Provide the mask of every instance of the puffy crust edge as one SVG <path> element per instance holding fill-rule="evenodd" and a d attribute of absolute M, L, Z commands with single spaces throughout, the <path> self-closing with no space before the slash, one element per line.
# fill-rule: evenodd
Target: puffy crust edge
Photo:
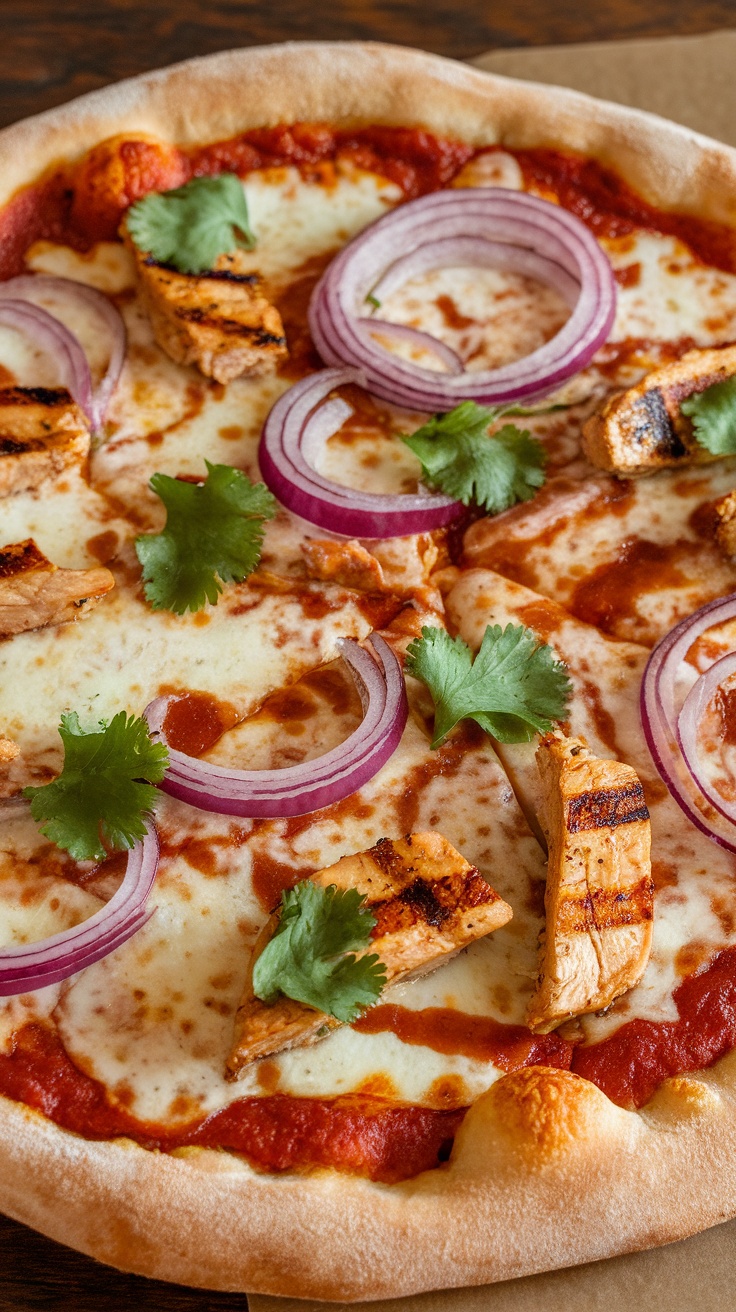
<path fill-rule="evenodd" d="M 121 133 L 148 133 L 183 146 L 222 140 L 253 127 L 266 127 L 298 120 L 419 126 L 456 136 L 476 145 L 506 144 L 513 147 L 549 146 L 585 152 L 612 166 L 653 203 L 729 223 L 736 221 L 736 150 L 652 114 L 600 101 L 578 92 L 506 78 L 408 48 L 368 42 L 295 42 L 207 55 L 112 85 L 0 131 L 0 204 L 50 165 L 77 158 L 106 137 Z"/>
<path fill-rule="evenodd" d="M 0 1199 L 8 1214 L 59 1241 L 124 1270 L 199 1287 L 350 1301 L 409 1295 L 426 1289 L 480 1284 L 607 1257 L 676 1240 L 736 1214 L 736 1052 L 707 1072 L 670 1079 L 641 1113 L 616 1108 L 593 1084 L 569 1072 L 543 1067 L 529 1067 L 500 1078 L 467 1113 L 448 1165 L 391 1187 L 331 1171 L 278 1176 L 257 1173 L 231 1154 L 195 1149 L 178 1156 L 152 1153 L 129 1141 L 90 1142 L 63 1131 L 34 1110 L 0 1099 Z"/>
<path fill-rule="evenodd" d="M 469 1110 L 448 1165 L 402 1184 L 385 1186 L 334 1172 L 280 1176 L 258 1174 L 230 1154 L 196 1150 L 175 1157 L 149 1152 L 128 1141 L 95 1143 L 78 1138 L 20 1104 L 0 1098 L 0 1202 L 9 1215 L 104 1262 L 142 1274 L 197 1286 L 339 1300 L 374 1299 L 528 1274 L 672 1241 L 736 1214 L 736 1052 L 705 1072 L 669 1080 L 641 1113 L 619 1110 L 593 1085 L 570 1073 L 534 1066 L 502 1078 Z M 610 164 L 652 202 L 726 222 L 736 222 L 736 151 L 651 115 L 600 102 L 578 93 L 498 77 L 412 50 L 375 44 L 295 43 L 208 56 L 107 88 L 0 132 L 0 204 L 50 165 L 78 157 L 109 134 L 148 132 L 183 145 L 226 138 L 248 128 L 304 119 L 422 126 L 481 145 L 556 146 L 581 151 Z"/>

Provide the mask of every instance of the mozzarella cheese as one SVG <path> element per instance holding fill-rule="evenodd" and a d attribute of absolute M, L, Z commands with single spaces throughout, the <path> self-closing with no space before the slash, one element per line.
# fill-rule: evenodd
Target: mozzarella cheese
<path fill-rule="evenodd" d="M 110 551 L 117 589 L 81 624 L 22 635 L 0 646 L 0 729 L 23 747 L 19 780 L 59 768 L 58 716 L 69 707 L 91 722 L 123 708 L 137 713 L 164 688 L 208 691 L 235 705 L 243 721 L 209 753 L 215 761 L 269 768 L 318 755 L 341 740 L 358 722 L 354 702 L 330 700 L 311 673 L 334 656 L 338 636 L 364 637 L 371 627 L 355 595 L 334 586 L 313 585 L 325 602 L 323 619 L 304 613 L 301 546 L 305 533 L 324 537 L 282 510 L 267 527 L 262 564 L 291 582 L 279 592 L 229 586 L 217 606 L 184 618 L 150 610 L 142 597 L 132 544 L 136 532 L 160 529 L 163 509 L 146 487 L 152 472 L 204 474 L 204 460 L 234 464 L 257 479 L 257 445 L 263 420 L 289 378 L 241 379 L 223 389 L 174 364 L 158 349 L 133 287 L 129 257 L 116 243 L 102 243 L 86 256 L 44 241 L 28 257 L 32 269 L 74 277 L 117 297 L 130 339 L 126 363 L 110 412 L 107 440 L 92 453 L 90 484 L 75 476 L 54 488 L 3 502 L 3 540 L 32 536 L 55 563 L 79 567 Z M 385 999 L 411 1009 L 444 1007 L 521 1025 L 535 976 L 545 858 L 520 809 L 534 825 L 535 793 L 529 748 L 501 748 L 505 770 L 489 742 L 467 734 L 432 753 L 421 702 L 416 703 L 396 755 L 353 799 L 297 821 L 242 821 L 206 814 L 162 796 L 157 816 L 163 851 L 149 923 L 123 947 L 64 984 L 1 1004 L 0 1043 L 23 1019 L 52 1017 L 73 1060 L 135 1114 L 172 1125 L 267 1087 L 258 1065 L 235 1085 L 225 1083 L 224 1064 L 251 946 L 283 884 L 408 829 L 439 828 L 515 909 L 511 923 L 427 978 L 398 986 Z M 736 278 L 700 266 L 674 238 L 641 233 L 604 243 L 616 268 L 640 267 L 621 289 L 610 352 L 621 352 L 612 376 L 628 383 L 676 335 L 707 345 L 736 335 Z M 347 165 L 305 182 L 294 169 L 269 169 L 247 178 L 246 192 L 258 244 L 250 258 L 278 295 L 296 279 L 315 277 L 331 253 L 400 198 L 394 185 Z M 459 352 L 472 368 L 488 368 L 527 353 L 559 329 L 568 312 L 553 292 L 514 275 L 456 268 L 426 275 L 392 295 L 380 314 L 431 331 Z M 363 1034 L 346 1027 L 311 1048 L 285 1053 L 268 1064 L 268 1090 L 326 1096 L 361 1088 L 428 1105 L 461 1105 L 487 1088 L 500 1073 L 492 1063 L 405 1045 L 392 1034 Z M 659 797 L 656 858 L 663 872 L 655 919 L 655 951 L 644 981 L 605 1017 L 585 1020 L 587 1036 L 598 1037 L 634 1015 L 670 1017 L 679 953 L 695 938 L 715 947 L 725 942 L 715 902 L 733 888 L 731 860 L 678 825 L 671 803 Z M 109 897 L 115 876 L 70 862 L 44 841 L 27 814 L 3 823 L 0 869 L 0 944 L 27 942 L 78 922 Z M 616 645 L 569 618 L 556 637 L 579 685 L 573 727 L 604 753 L 616 749 L 655 782 L 635 720 L 632 692 L 644 655 L 642 647 Z M 390 410 L 381 425 L 362 417 L 328 443 L 322 469 L 336 481 L 390 492 L 416 487 L 420 465 L 396 438 L 423 418 Z M 566 390 L 575 407 L 529 421 L 549 447 L 551 467 L 573 481 L 572 495 L 586 496 L 578 438 L 581 418 L 611 382 L 612 365 L 598 360 Z M 697 478 L 720 490 L 733 476 L 725 463 L 695 474 L 663 475 L 643 486 L 616 532 L 652 531 L 669 543 L 673 506 L 682 524 L 695 502 L 681 491 Z M 534 593 L 482 596 L 470 575 L 450 598 L 452 623 L 473 643 L 489 617 L 522 617 L 524 606 L 547 604 Z M 15 333 L 0 329 L 0 362 L 20 384 L 54 385 L 54 365 Z M 568 598 L 579 548 L 563 531 L 548 554 L 535 552 L 539 591 Z M 606 559 L 615 526 L 607 519 L 583 543 L 584 566 Z M 105 363 L 94 327 L 75 312 L 74 323 L 98 375 Z M 493 185 L 521 186 L 518 165 L 494 153 Z M 268 694 L 288 686 L 307 709 L 275 710 Z M 601 731 L 602 707 L 615 726 L 615 745 Z M 465 185 L 489 184 L 482 168 L 464 178 Z M 669 623 L 666 599 L 658 623 Z"/>

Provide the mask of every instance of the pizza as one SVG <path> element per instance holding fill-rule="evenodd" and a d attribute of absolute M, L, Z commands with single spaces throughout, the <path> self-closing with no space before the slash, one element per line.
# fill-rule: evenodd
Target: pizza
<path fill-rule="evenodd" d="M 97 93 L 0 133 L 0 523 L 0 1202 L 9 1215 L 112 1266 L 203 1287 L 355 1301 L 497 1280 L 665 1243 L 736 1214 L 736 846 L 734 817 L 736 247 L 731 199 L 736 169 L 731 151 L 665 122 L 563 91 L 514 83 L 409 50 L 367 45 L 295 45 L 212 56 Z"/>

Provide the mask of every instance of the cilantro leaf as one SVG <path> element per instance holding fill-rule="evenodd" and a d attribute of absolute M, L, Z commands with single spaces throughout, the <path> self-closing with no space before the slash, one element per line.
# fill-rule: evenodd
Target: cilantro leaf
<path fill-rule="evenodd" d="M 272 1003 L 281 994 L 311 1006 L 346 1023 L 354 1021 L 363 1010 L 375 1002 L 386 982 L 386 969 L 375 952 L 358 958 L 354 953 L 370 945 L 370 933 L 376 922 L 370 911 L 362 905 L 366 899 L 354 889 L 340 890 L 334 885 L 324 888 L 307 879 L 282 894 L 281 916 L 277 930 L 255 963 L 253 974 L 253 993 L 267 1003 Z"/>
<path fill-rule="evenodd" d="M 683 400 L 680 406 L 681 412 L 692 419 L 694 435 L 698 443 L 715 456 L 736 454 L 736 378 L 731 377 Z"/>
<path fill-rule="evenodd" d="M 521 501 L 529 500 L 545 481 L 544 468 L 547 455 L 542 444 L 527 431 L 508 424 L 492 435 L 488 433 L 489 424 L 498 418 L 501 411 L 482 407 L 468 400 L 446 414 L 436 415 L 411 435 L 404 436 L 403 440 L 420 459 L 425 482 L 468 505 L 472 500 L 494 515 Z"/>
<path fill-rule="evenodd" d="M 168 761 L 168 751 L 164 745 L 152 742 L 146 721 L 121 711 L 107 724 L 101 722 L 99 730 L 83 731 L 76 712 L 62 714 L 59 731 L 64 747 L 64 764 L 61 774 L 48 785 L 24 788 L 24 796 L 31 799 L 31 815 L 40 824 L 41 832 L 78 860 L 106 858 L 109 849 L 127 850 L 146 835 L 146 818 L 152 810 L 159 793 L 153 785 L 162 781 Z"/>
<path fill-rule="evenodd" d="M 433 748 L 439 746 L 451 729 L 463 718 L 473 718 L 485 731 L 500 742 L 530 741 L 535 731 L 546 732 L 563 717 L 571 689 L 565 666 L 557 659 L 550 645 L 540 643 L 536 635 L 524 626 L 508 624 L 503 631 L 500 626 L 488 626 L 475 659 L 462 637 L 452 638 L 441 628 L 422 627 L 422 638 L 413 640 L 407 649 L 406 672 L 422 680 L 428 686 L 435 704 Z"/>
<path fill-rule="evenodd" d="M 255 568 L 259 560 L 263 538 L 263 523 L 276 513 L 276 501 L 263 484 L 253 484 L 243 472 L 227 465 L 214 465 L 206 461 L 207 477 L 202 484 L 193 484 L 158 472 L 151 477 L 150 486 L 167 508 L 166 526 L 160 534 L 140 535 L 134 544 L 143 570 L 146 596 L 154 609 L 168 609 L 178 614 L 202 609 L 206 601 L 216 605 L 223 584 L 231 581 L 242 582 Z"/>
<path fill-rule="evenodd" d="M 179 188 L 162 193 L 152 192 L 134 204 L 127 213 L 127 228 L 137 248 L 162 263 L 171 265 L 182 273 L 199 274 L 212 269 L 218 257 L 237 248 L 251 249 L 256 241 L 250 228 L 246 198 L 240 179 L 234 173 L 224 173 L 216 177 L 196 178 Z"/>

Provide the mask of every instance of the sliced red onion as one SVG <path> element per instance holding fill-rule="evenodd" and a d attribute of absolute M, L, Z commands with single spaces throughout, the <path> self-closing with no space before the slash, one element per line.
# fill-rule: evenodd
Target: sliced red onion
<path fill-rule="evenodd" d="M 0 996 L 9 996 L 36 990 L 61 981 L 108 955 L 138 931 L 154 912 L 145 906 L 155 877 L 159 859 L 159 842 L 152 823 L 145 837 L 130 850 L 123 882 L 108 903 L 81 924 L 38 942 L 0 950 Z"/>
<path fill-rule="evenodd" d="M 448 411 L 467 399 L 496 406 L 544 396 L 586 365 L 608 334 L 615 314 L 616 288 L 611 265 L 592 233 L 570 212 L 536 197 L 498 187 L 440 191 L 408 203 L 386 214 L 352 240 L 334 259 L 313 292 L 309 312 L 310 332 L 324 362 L 363 370 L 368 391 L 394 404 L 419 411 Z M 525 358 L 494 370 L 447 376 L 392 355 L 367 337 L 360 322 L 368 295 L 379 300 L 407 277 L 436 266 L 439 258 L 446 267 L 466 262 L 512 268 L 552 283 L 574 306 L 569 319 L 552 339 Z"/>
<path fill-rule="evenodd" d="M 381 336 L 391 338 L 422 350 L 431 352 L 446 366 L 447 372 L 457 375 L 463 372 L 463 363 L 459 355 L 443 342 L 429 334 L 409 326 L 375 318 L 368 317 L 357 320 L 358 324 L 371 336 Z"/>
<path fill-rule="evenodd" d="M 730 653 L 718 660 L 702 674 L 686 697 L 677 720 L 677 738 L 683 757 L 693 779 L 712 806 L 727 820 L 736 826 L 736 801 L 731 802 L 712 786 L 707 777 L 699 758 L 698 739 L 698 730 L 710 704 L 721 686 L 736 674 L 736 653 Z M 736 841 L 736 828 L 733 835 Z"/>
<path fill-rule="evenodd" d="M 125 324 L 118 310 L 106 296 L 97 290 L 74 280 L 48 275 L 21 275 L 0 284 L 0 321 L 25 333 L 56 358 L 60 366 L 61 380 L 88 417 L 95 431 L 100 429 L 124 362 L 126 342 Z M 97 387 L 93 387 L 88 361 L 77 337 L 48 307 L 48 300 L 76 302 L 95 315 L 109 341 L 110 354 L 106 372 Z M 24 318 L 16 312 L 22 304 L 31 313 Z"/>
<path fill-rule="evenodd" d="M 407 721 L 408 707 L 404 678 L 398 660 L 386 642 L 375 633 L 369 638 L 378 660 L 351 639 L 339 640 L 340 654 L 353 677 L 365 714 L 360 726 L 342 744 L 314 760 L 276 770 L 244 771 L 228 769 L 195 758 L 169 747 L 169 765 L 160 788 L 172 796 L 204 810 L 243 817 L 287 817 L 305 814 L 345 799 L 373 778 L 397 748 Z M 153 738 L 167 742 L 164 728 L 167 709 L 175 697 L 166 696 L 155 700 L 144 711 Z"/>
<path fill-rule="evenodd" d="M 717 625 L 736 618 L 736 593 L 705 606 L 676 625 L 653 650 L 645 669 L 641 687 L 641 714 L 645 738 L 658 771 L 676 802 L 696 827 L 719 845 L 736 854 L 736 831 L 728 816 L 725 800 L 711 788 L 697 759 L 696 729 L 702 712 L 698 711 L 698 722 L 694 717 L 698 706 L 705 710 L 717 687 L 726 677 L 721 661 L 715 663 L 691 688 L 678 715 L 676 681 L 689 650 L 700 636 Z M 720 664 L 723 668 L 720 677 L 713 673 Z M 710 695 L 703 700 L 701 695 L 710 687 Z"/>
<path fill-rule="evenodd" d="M 352 412 L 348 403 L 338 397 L 327 399 L 335 388 L 351 383 L 362 385 L 365 379 L 358 370 L 328 369 L 301 380 L 281 396 L 268 415 L 261 439 L 258 458 L 262 477 L 273 494 L 291 511 L 305 520 L 335 534 L 366 539 L 375 539 L 408 535 L 427 531 L 450 523 L 462 510 L 462 504 L 447 496 L 428 492 L 400 495 L 375 494 L 342 486 L 320 475 L 315 467 L 327 441 Z"/>

